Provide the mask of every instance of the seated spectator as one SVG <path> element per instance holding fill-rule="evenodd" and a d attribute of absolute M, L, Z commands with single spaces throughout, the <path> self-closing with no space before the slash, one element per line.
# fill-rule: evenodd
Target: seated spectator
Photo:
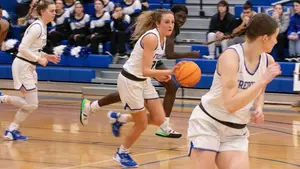
<path fill-rule="evenodd" d="M 112 13 L 114 9 L 115 5 L 112 1 L 106 0 L 102 0 L 104 5 L 104 10 L 110 13 Z"/>
<path fill-rule="evenodd" d="M 38 19 L 38 14 L 35 6 L 37 5 L 38 1 L 39 0 L 32 0 L 30 4 L 30 8 L 29 11 L 25 17 L 21 18 L 18 19 L 18 25 L 27 27 L 37 19 Z"/>
<path fill-rule="evenodd" d="M 121 2 L 121 5 L 123 9 L 123 13 L 129 15 L 131 19 L 131 24 L 134 24 L 136 19 L 139 15 L 141 13 L 142 7 L 140 0 L 125 0 Z"/>
<path fill-rule="evenodd" d="M 70 14 L 73 14 L 75 9 L 75 0 L 64 0 L 64 8 L 68 10 Z"/>
<path fill-rule="evenodd" d="M 125 14 L 124 14 L 123 10 L 120 6 L 116 6 L 113 12 L 112 17 L 111 28 L 112 32 L 111 37 L 111 54 L 115 56 L 116 55 L 121 57 L 122 58 L 127 57 L 125 53 L 125 47 L 126 39 L 128 39 L 128 37 L 126 37 L 126 29 L 129 27 L 130 21 L 131 20 L 129 15 Z M 118 51 L 118 55 L 117 53 Z"/>
<path fill-rule="evenodd" d="M 10 21 L 10 17 L 7 11 L 3 9 L 2 10 L 2 19 L 4 19 L 8 21 L 9 22 Z"/>
<path fill-rule="evenodd" d="M 72 34 L 71 33 L 71 31 L 69 21 L 70 16 L 69 11 L 64 8 L 63 5 L 63 0 L 56 0 L 55 2 L 56 6 L 56 10 L 55 23 L 51 23 L 51 26 L 53 27 L 48 27 L 49 30 L 51 28 L 48 33 L 48 38 L 51 43 L 55 46 L 59 45 L 59 41 L 60 43 L 63 39 L 64 40 L 68 39 L 68 35 Z"/>
<path fill-rule="evenodd" d="M 20 18 L 25 17 L 28 12 L 30 8 L 31 0 L 17 0 L 16 7 L 16 14 L 17 18 Z"/>
<path fill-rule="evenodd" d="M 142 5 L 142 11 L 147 11 L 149 9 L 149 5 L 148 0 L 140 0 L 140 1 Z"/>
<path fill-rule="evenodd" d="M 81 46 L 85 46 L 86 44 L 86 38 L 89 34 L 90 17 L 89 15 L 84 13 L 83 10 L 83 6 L 78 0 L 75 4 L 75 8 L 74 15 L 71 15 L 70 20 L 70 25 L 72 33 L 69 37 L 69 44 L 72 45 Z"/>
<path fill-rule="evenodd" d="M 93 15 L 91 21 L 90 26 L 91 34 L 88 38 L 88 41 L 92 43 L 91 44 L 92 53 L 97 54 L 100 52 L 104 52 L 103 51 L 99 51 L 98 48 L 98 47 L 101 42 L 102 44 L 110 40 L 110 20 L 111 18 L 109 13 L 105 11 L 104 10 L 104 6 L 102 1 L 100 0 L 95 0 L 94 4 L 95 12 L 94 17 Z"/>
<path fill-rule="evenodd" d="M 234 21 L 234 25 L 235 29 L 234 28 L 233 33 L 239 32 L 240 30 L 245 28 L 250 20 L 256 13 L 256 12 L 252 10 L 252 4 L 248 1 L 247 0 L 243 6 L 243 11 L 239 20 Z M 242 34 L 238 36 L 233 39 L 228 40 L 228 46 L 235 45 L 233 44 L 243 43 L 245 40 L 245 33 Z"/>
<path fill-rule="evenodd" d="M 277 4 L 274 6 L 274 10 L 272 16 L 275 19 L 278 24 L 280 30 L 277 38 L 277 45 L 276 43 L 277 49 L 277 61 L 284 61 L 284 51 L 285 45 L 287 41 L 286 34 L 287 28 L 288 30 L 290 20 L 289 19 L 289 15 L 285 13 L 283 13 L 283 7 L 281 4 Z"/>
<path fill-rule="evenodd" d="M 229 5 L 227 1 L 223 0 L 221 0 L 217 5 L 218 13 L 215 14 L 211 19 L 209 28 L 209 32 L 207 36 L 208 41 L 213 41 L 217 39 L 220 39 L 226 35 L 230 35 L 232 31 L 232 23 L 234 16 L 230 13 L 229 12 Z M 219 44 L 213 43 L 208 46 L 209 50 L 209 56 L 203 56 L 204 58 L 211 59 L 215 59 L 215 53 L 216 45 L 220 45 Z M 223 51 L 228 48 L 227 47 L 228 40 L 224 40 L 220 42 Z"/>
<path fill-rule="evenodd" d="M 300 0 L 295 0 L 293 3 L 293 8 L 295 12 L 295 13 L 290 19 L 290 24 L 289 26 L 287 35 L 289 40 L 289 51 L 290 57 L 300 57 L 300 40 L 299 36 L 300 30 Z"/>
<path fill-rule="evenodd" d="M 4 15 L 2 14 L 3 10 L 2 11 L 2 7 L 0 4 L 0 47 L 2 47 L 2 44 L 5 39 L 7 34 L 9 30 L 9 22 L 1 17 Z"/>

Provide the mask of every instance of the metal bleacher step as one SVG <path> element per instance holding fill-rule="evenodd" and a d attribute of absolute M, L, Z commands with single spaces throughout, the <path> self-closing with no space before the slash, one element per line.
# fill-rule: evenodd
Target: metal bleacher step
<path fill-rule="evenodd" d="M 210 22 L 210 18 L 188 18 L 186 22 L 182 27 L 184 29 L 208 29 L 209 27 Z"/>
<path fill-rule="evenodd" d="M 206 33 L 208 32 L 204 31 L 200 31 L 188 30 L 182 30 L 178 36 L 176 38 L 176 42 L 205 42 L 206 40 Z"/>
<path fill-rule="evenodd" d="M 217 13 L 217 6 L 215 5 L 204 5 L 203 8 L 204 13 L 205 11 L 205 16 L 209 16 L 210 17 Z M 188 16 L 199 16 L 200 8 L 200 6 L 198 5 L 187 5 L 188 11 Z M 234 14 L 234 8 L 232 5 L 229 9 L 230 13 L 233 14 Z"/>

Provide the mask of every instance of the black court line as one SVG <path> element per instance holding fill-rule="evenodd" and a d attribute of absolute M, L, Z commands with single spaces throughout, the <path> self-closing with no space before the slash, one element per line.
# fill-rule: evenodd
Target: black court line
<path fill-rule="evenodd" d="M 293 166 L 300 168 L 300 164 L 297 164 L 284 161 L 272 159 L 259 157 L 249 156 L 250 158 L 262 160 L 274 162 L 285 164 Z"/>
<path fill-rule="evenodd" d="M 288 145 L 273 144 L 271 144 L 259 143 L 249 142 L 249 144 L 257 145 L 268 146 L 281 147 L 285 147 L 298 148 L 298 146 Z"/>
<path fill-rule="evenodd" d="M 267 120 L 265 120 L 265 122 L 274 123 L 280 124 L 291 125 L 300 126 L 300 122 L 299 124 L 295 124 L 287 122 L 282 122 Z"/>
<path fill-rule="evenodd" d="M 267 130 L 276 132 L 285 134 L 290 135 L 296 136 L 300 137 L 300 135 L 296 135 L 291 133 L 279 130 L 267 128 L 265 127 L 260 127 L 256 126 L 248 125 L 248 127 L 257 128 Z"/>
<path fill-rule="evenodd" d="M 71 165 L 69 164 L 58 163 L 50 162 L 43 162 L 31 160 L 20 160 L 12 159 L 4 158 L 0 158 L 0 160 L 7 161 L 23 162 L 33 163 L 48 164 L 52 166 L 56 166 L 59 167 L 63 166 L 67 167 Z M 58 166 L 59 165 L 61 166 Z"/>
<path fill-rule="evenodd" d="M 82 141 L 74 140 L 76 141 L 66 140 L 53 140 L 41 139 L 37 139 L 31 138 L 30 141 L 34 141 L 47 142 L 64 143 L 71 144 L 81 144 L 96 145 L 105 146 L 114 147 L 118 148 L 120 146 L 119 142 L 118 144 L 112 144 L 101 142 L 92 142 Z M 132 146 L 132 148 L 142 149 L 153 150 L 158 150 L 175 151 L 180 151 L 182 150 L 178 150 L 176 146 L 176 148 L 155 148 L 151 147 L 137 146 Z"/>

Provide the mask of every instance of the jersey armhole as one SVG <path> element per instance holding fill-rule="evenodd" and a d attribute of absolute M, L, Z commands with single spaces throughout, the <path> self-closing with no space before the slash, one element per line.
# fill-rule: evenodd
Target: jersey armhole
<path fill-rule="evenodd" d="M 230 48 L 227 48 L 224 52 L 223 50 L 223 54 L 226 50 L 231 49 L 235 51 L 238 57 L 238 68 L 237 72 L 239 72 L 240 68 L 240 58 L 237 50 L 234 48 L 228 47 Z M 221 73 L 220 75 L 218 67 L 218 63 L 217 61 L 216 69 L 216 73 L 220 76 L 221 76 Z M 222 55 L 219 57 L 220 58 Z"/>
<path fill-rule="evenodd" d="M 148 32 L 147 34 L 143 35 L 140 41 L 140 46 L 143 50 L 144 49 L 142 43 L 143 38 L 147 35 L 149 34 L 153 34 L 158 38 L 156 34 L 152 32 Z M 158 47 L 159 43 L 157 43 L 157 45 L 155 49 L 155 51 Z"/>
<path fill-rule="evenodd" d="M 41 30 L 41 32 L 37 39 L 41 37 L 42 33 L 43 30 L 41 25 L 39 23 L 35 23 L 31 25 L 30 26 L 28 29 L 27 35 L 32 26 L 37 24 L 38 25 L 40 26 Z"/>

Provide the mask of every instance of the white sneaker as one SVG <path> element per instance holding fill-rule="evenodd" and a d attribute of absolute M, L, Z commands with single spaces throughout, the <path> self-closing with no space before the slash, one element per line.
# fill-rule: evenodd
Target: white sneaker
<path fill-rule="evenodd" d="M 203 55 L 203 58 L 208 59 L 215 59 L 215 56 L 209 55 Z"/>
<path fill-rule="evenodd" d="M 88 118 L 91 112 L 90 103 L 91 102 L 87 99 L 83 99 L 81 102 L 80 118 L 80 121 L 82 125 L 87 125 L 88 123 Z"/>

